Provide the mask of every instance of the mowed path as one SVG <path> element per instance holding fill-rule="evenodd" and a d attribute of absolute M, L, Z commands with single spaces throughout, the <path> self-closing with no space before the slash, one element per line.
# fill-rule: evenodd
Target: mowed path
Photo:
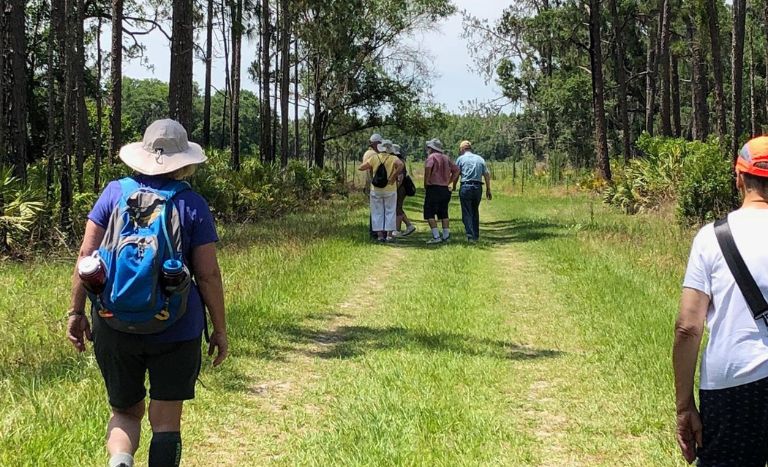
<path fill-rule="evenodd" d="M 253 349 L 233 349 L 235 371 L 213 377 L 217 388 L 231 378 L 231 391 L 224 396 L 202 389 L 207 407 L 221 405 L 221 415 L 212 419 L 209 413 L 197 412 L 193 403 L 187 414 L 189 437 L 185 450 L 185 465 L 577 465 L 671 465 L 673 460 L 660 461 L 646 452 L 647 444 L 659 442 L 623 429 L 620 409 L 609 423 L 612 407 L 621 406 L 631 394 L 594 386 L 595 372 L 613 371 L 591 357 L 598 351 L 569 309 L 568 298 L 550 286 L 559 280 L 537 254 L 536 244 L 548 238 L 530 225 L 509 215 L 507 197 L 483 204 L 484 242 L 470 246 L 463 241 L 461 222 L 454 212 L 453 243 L 432 248 L 424 245 L 426 227 L 423 223 L 415 236 L 395 245 L 343 244 L 347 251 L 331 256 L 325 250 L 339 247 L 332 242 L 320 242 L 301 254 L 283 279 L 296 281 L 287 296 L 275 295 L 273 305 L 278 308 L 302 307 L 301 314 L 278 328 L 274 348 L 255 344 Z M 241 302 L 234 313 L 258 313 Z M 242 266 L 245 280 L 250 265 Z"/>

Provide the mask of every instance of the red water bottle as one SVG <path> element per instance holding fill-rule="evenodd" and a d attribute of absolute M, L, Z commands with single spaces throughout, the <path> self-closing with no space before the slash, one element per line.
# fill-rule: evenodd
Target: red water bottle
<path fill-rule="evenodd" d="M 98 295 L 104 290 L 107 280 L 107 275 L 106 266 L 98 254 L 98 252 L 94 252 L 94 254 L 90 256 L 82 258 L 78 264 L 78 274 L 83 285 L 86 290 L 94 294 Z"/>

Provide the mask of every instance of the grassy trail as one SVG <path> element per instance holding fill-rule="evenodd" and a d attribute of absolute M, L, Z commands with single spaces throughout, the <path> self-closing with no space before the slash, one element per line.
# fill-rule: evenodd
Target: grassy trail
<path fill-rule="evenodd" d="M 533 194 L 498 197 L 482 204 L 483 240 L 473 247 L 463 242 L 457 202 L 453 202 L 453 243 L 432 248 L 424 245 L 426 226 L 422 224 L 416 236 L 394 245 L 372 245 L 364 238 L 366 209 L 344 205 L 270 225 L 224 230 L 222 254 L 233 356 L 221 370 L 204 367 L 197 399 L 185 409 L 185 465 L 660 465 L 681 465 L 672 438 L 673 410 L 668 356 L 679 278 L 689 235 L 654 217 L 625 218 L 591 202 L 588 197 Z M 56 457 L 58 465 L 103 465 L 101 430 L 107 408 L 93 358 L 73 356 L 61 338 L 62 326 L 35 327 L 36 317 L 58 302 L 68 265 L 35 265 L 27 277 L 58 278 L 57 287 L 43 288 L 25 323 L 33 330 L 11 329 L 12 347 L 0 347 L 0 364 L 20 360 L 19 346 L 30 352 L 22 363 L 0 372 L 0 465 L 34 465 Z M 0 318 L 26 286 L 20 268 L 0 269 L 0 282 L 10 293 L 0 300 Z M 419 200 L 414 199 L 407 208 L 415 215 Z M 146 442 L 138 457 L 146 459 Z"/>

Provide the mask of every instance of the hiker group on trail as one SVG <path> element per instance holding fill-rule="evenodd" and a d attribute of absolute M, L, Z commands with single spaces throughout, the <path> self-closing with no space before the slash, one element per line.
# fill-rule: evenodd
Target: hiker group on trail
<path fill-rule="evenodd" d="M 693 241 L 684 281 L 680 308 L 675 327 L 673 358 L 675 382 L 678 444 L 686 461 L 691 463 L 698 458 L 698 466 L 765 466 L 768 461 L 768 305 L 764 297 L 768 290 L 768 251 L 765 247 L 765 233 L 768 229 L 768 136 L 751 139 L 739 152 L 736 167 L 736 185 L 743 199 L 741 207 L 720 220 L 702 227 Z M 699 402 L 698 409 L 694 397 L 695 377 L 698 355 L 705 328 L 709 329 L 709 338 L 701 360 Z"/>
<path fill-rule="evenodd" d="M 446 153 L 440 140 L 436 138 L 425 142 L 425 158 L 423 219 L 428 223 L 431 235 L 426 244 L 448 243 L 451 239 L 449 209 L 450 201 L 460 179 L 461 189 L 459 195 L 467 242 L 475 242 L 480 238 L 479 217 L 479 208 L 482 198 L 482 186 L 485 181 L 487 199 L 492 199 L 489 170 L 483 158 L 472 152 L 472 144 L 468 141 L 462 141 L 459 146 L 460 156 L 455 163 Z M 416 195 L 416 187 L 405 166 L 405 158 L 400 146 L 382 138 L 378 133 L 369 138 L 369 146 L 358 169 L 366 173 L 366 190 L 370 199 L 370 216 L 369 231 L 371 238 L 383 243 L 395 241 L 399 237 L 405 237 L 415 232 L 416 228 L 404 212 L 404 197 Z M 403 221 L 407 227 L 401 231 Z"/>
<path fill-rule="evenodd" d="M 217 351 L 213 366 L 221 365 L 228 353 L 223 287 L 216 252 L 217 232 L 207 202 L 184 181 L 206 158 L 200 146 L 187 141 L 187 131 L 174 120 L 161 120 L 149 125 L 142 141 L 122 147 L 119 156 L 136 174 L 108 184 L 89 214 L 74 276 L 67 328 L 68 339 L 80 353 L 86 351 L 86 339 L 93 342 L 95 356 L 103 378 L 111 408 L 106 439 L 110 467 L 133 467 L 146 408 L 145 376 L 149 377 L 149 420 L 152 430 L 148 463 L 150 467 L 178 466 L 182 457 L 181 420 L 183 401 L 195 398 L 195 387 L 201 365 L 202 334 L 205 328 L 210 355 Z M 205 308 L 210 316 L 213 332 L 208 336 Z M 86 313 L 86 295 L 91 301 L 90 313 Z"/>

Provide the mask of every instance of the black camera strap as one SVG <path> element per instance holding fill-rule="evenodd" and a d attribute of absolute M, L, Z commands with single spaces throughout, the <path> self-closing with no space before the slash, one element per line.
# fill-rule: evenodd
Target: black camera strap
<path fill-rule="evenodd" d="M 714 227 L 716 237 L 722 253 L 727 264 L 755 319 L 763 319 L 767 325 L 766 314 L 768 311 L 768 305 L 761 291 L 749 270 L 745 262 L 736 245 L 726 215 L 726 217 L 715 222 Z"/>

